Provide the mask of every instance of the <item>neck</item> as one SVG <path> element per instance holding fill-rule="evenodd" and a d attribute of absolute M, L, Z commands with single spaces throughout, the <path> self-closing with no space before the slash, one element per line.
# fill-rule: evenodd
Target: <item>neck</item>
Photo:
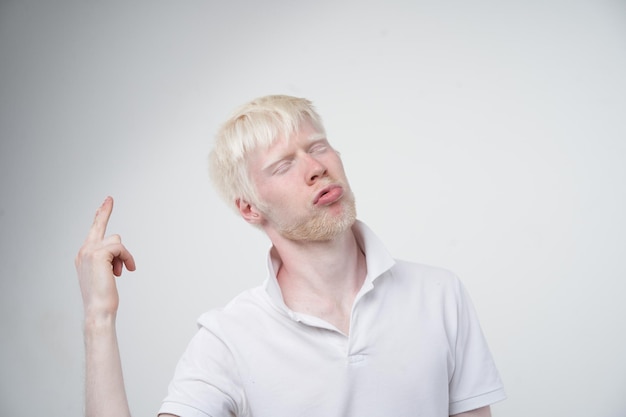
<path fill-rule="evenodd" d="M 331 323 L 344 333 L 348 333 L 351 310 L 354 300 L 364 281 L 366 274 L 365 256 L 359 247 L 352 229 L 349 229 L 334 239 L 317 242 L 300 242 L 288 240 L 278 236 L 270 236 L 282 262 L 277 277 L 285 303 L 292 310 L 319 317 Z"/>

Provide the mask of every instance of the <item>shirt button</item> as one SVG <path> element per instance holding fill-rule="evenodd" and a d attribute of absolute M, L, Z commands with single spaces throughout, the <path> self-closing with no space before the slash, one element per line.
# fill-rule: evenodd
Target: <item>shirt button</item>
<path fill-rule="evenodd" d="M 348 362 L 352 364 L 364 361 L 366 359 L 366 355 L 360 354 L 356 354 L 352 355 L 349 355 L 347 359 L 348 359 Z"/>

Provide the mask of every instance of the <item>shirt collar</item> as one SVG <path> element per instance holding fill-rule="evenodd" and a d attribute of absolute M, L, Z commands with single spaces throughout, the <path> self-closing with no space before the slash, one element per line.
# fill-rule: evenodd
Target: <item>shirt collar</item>
<path fill-rule="evenodd" d="M 396 263 L 381 241 L 367 225 L 361 221 L 357 220 L 352 228 L 359 246 L 366 256 L 367 274 L 363 287 L 371 287 L 374 281 L 390 269 Z M 277 279 L 276 274 L 280 267 L 282 262 L 275 248 L 271 247 L 268 252 L 267 260 L 268 276 L 264 284 L 265 289 L 272 300 L 279 306 L 287 311 L 292 311 L 285 305 Z"/>

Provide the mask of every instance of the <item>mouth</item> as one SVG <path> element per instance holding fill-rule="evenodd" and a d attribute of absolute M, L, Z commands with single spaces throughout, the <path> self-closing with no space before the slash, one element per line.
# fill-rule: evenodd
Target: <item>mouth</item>
<path fill-rule="evenodd" d="M 343 195 L 344 191 L 342 187 L 338 185 L 329 185 L 321 190 L 316 196 L 313 202 L 314 205 L 328 205 L 333 203 L 340 199 Z"/>

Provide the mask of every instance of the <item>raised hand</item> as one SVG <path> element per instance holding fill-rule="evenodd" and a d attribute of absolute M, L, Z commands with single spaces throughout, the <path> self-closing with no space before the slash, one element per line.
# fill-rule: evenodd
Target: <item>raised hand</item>
<path fill-rule="evenodd" d="M 135 270 L 135 263 L 131 254 L 121 242 L 121 237 L 117 235 L 105 236 L 108 222 L 113 209 L 113 201 L 112 197 L 107 197 L 97 211 L 94 220 L 87 237 L 79 251 L 75 261 L 76 268 L 82 295 L 86 320 L 114 319 L 119 305 L 119 298 L 116 285 L 115 278 L 121 276 L 124 266 L 130 271 Z"/>
<path fill-rule="evenodd" d="M 129 417 L 130 413 L 126 396 L 115 326 L 116 315 L 119 303 L 119 298 L 116 285 L 116 276 L 121 276 L 124 266 L 131 271 L 135 269 L 135 263 L 131 253 L 122 245 L 120 235 L 105 236 L 107 226 L 113 207 L 113 198 L 107 197 L 96 213 L 95 218 L 87 237 L 75 260 L 85 311 L 85 335 L 86 375 L 85 392 L 86 402 L 85 413 L 86 417 Z"/>

